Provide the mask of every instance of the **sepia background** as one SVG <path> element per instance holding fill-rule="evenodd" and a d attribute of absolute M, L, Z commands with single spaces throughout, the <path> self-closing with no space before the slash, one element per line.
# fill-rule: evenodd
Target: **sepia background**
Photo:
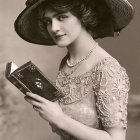
<path fill-rule="evenodd" d="M 5 140 L 59 140 L 59 136 L 51 132 L 51 130 L 47 122 L 40 118 L 39 116 L 28 103 L 24 101 L 23 94 L 14 87 L 11 83 L 6 80 L 4 76 L 5 66 L 7 62 L 12 61 L 16 63 L 19 66 L 30 60 L 34 62 L 53 82 L 57 75 L 59 64 L 66 51 L 65 49 L 61 49 L 56 46 L 44 46 L 36 45 L 28 43 L 23 40 L 15 33 L 14 28 L 14 22 L 19 13 L 25 8 L 25 0 L 0 0 L 0 140 Z M 102 40 L 98 40 L 100 45 L 119 61 L 122 66 L 125 67 L 129 76 L 131 84 L 131 88 L 129 96 L 128 113 L 128 121 L 127 140 L 140 140 L 140 134 L 139 132 L 140 128 L 140 25 L 140 0 L 129 0 L 135 8 L 135 16 L 133 20 L 121 33 L 119 37 L 111 38 L 106 38 Z"/>

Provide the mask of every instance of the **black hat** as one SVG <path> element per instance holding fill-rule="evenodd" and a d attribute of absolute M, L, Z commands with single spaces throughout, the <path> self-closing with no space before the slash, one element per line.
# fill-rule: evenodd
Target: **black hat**
<path fill-rule="evenodd" d="M 49 0 L 27 0 L 26 3 L 26 8 L 22 11 L 18 17 L 15 22 L 15 29 L 18 35 L 25 40 L 31 43 L 33 43 L 43 45 L 55 45 L 54 41 L 52 39 L 46 31 L 44 35 L 44 33 L 41 29 L 39 25 L 38 18 L 36 15 L 38 15 L 38 9 L 37 11 L 38 6 L 44 2 L 46 2 Z M 101 0 L 105 2 L 109 9 L 111 13 L 112 17 L 113 28 L 114 32 L 119 31 L 128 25 L 132 19 L 134 14 L 134 10 L 131 4 L 126 0 Z M 91 2 L 95 0 L 83 0 L 85 1 L 89 1 Z M 100 39 L 100 36 L 99 37 Z"/>

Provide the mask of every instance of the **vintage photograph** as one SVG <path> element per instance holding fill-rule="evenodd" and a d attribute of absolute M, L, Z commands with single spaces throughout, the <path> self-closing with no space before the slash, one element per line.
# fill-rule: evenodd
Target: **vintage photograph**
<path fill-rule="evenodd" d="M 0 23 L 1 27 L 0 34 L 0 140 L 140 140 L 140 60 L 140 26 L 140 4 L 139 0 L 54 0 L 5 0 L 0 0 Z"/>

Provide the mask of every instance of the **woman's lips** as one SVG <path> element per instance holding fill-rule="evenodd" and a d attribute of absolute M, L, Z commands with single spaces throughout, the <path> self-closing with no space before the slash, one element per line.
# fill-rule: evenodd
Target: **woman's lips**
<path fill-rule="evenodd" d="M 64 36 L 66 35 L 64 34 L 62 35 L 55 35 L 55 39 L 60 39 Z"/>

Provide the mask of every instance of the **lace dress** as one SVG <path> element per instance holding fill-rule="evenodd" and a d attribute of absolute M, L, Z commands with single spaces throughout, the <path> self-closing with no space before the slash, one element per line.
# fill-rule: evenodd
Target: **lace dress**
<path fill-rule="evenodd" d="M 111 57 L 107 57 L 97 64 L 91 69 L 87 72 L 81 75 L 73 77 L 67 77 L 65 73 L 64 72 L 60 70 L 58 74 L 58 76 L 56 80 L 56 85 L 62 92 L 65 96 L 61 99 L 59 101 L 63 111 L 72 118 L 90 127 L 98 129 L 102 129 L 105 127 L 117 127 L 115 126 L 123 127 L 127 127 L 127 108 L 128 94 L 130 85 L 129 84 L 129 80 L 126 71 L 118 62 L 115 58 Z M 61 136 L 62 140 L 78 140 L 65 132 L 61 130 L 57 129 L 57 133 Z"/>

